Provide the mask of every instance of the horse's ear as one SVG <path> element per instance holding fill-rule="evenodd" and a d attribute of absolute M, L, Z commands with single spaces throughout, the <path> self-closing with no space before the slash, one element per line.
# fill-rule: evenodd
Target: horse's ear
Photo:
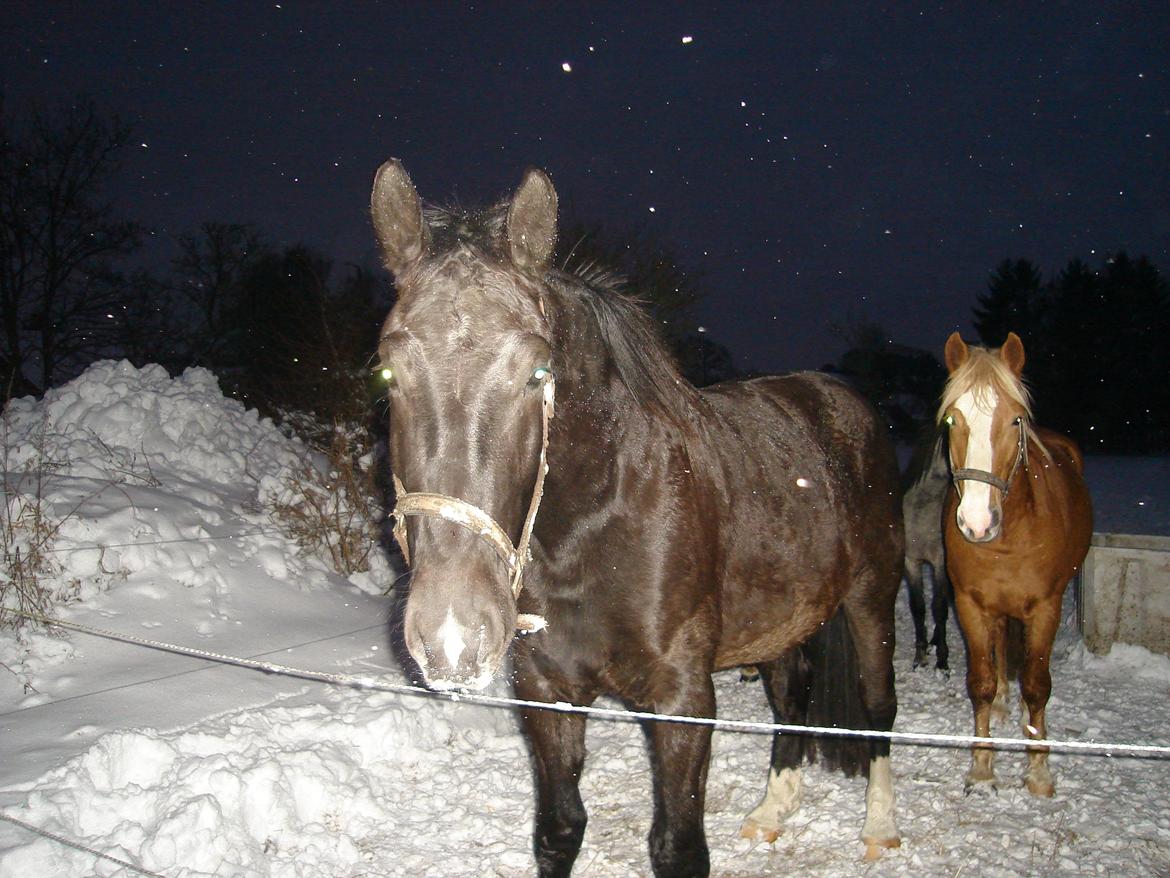
<path fill-rule="evenodd" d="M 1016 333 L 1010 331 L 1000 350 L 1000 356 L 1012 372 L 1019 377 L 1022 373 L 1025 362 L 1025 354 L 1023 342 Z"/>
<path fill-rule="evenodd" d="M 392 159 L 383 164 L 376 173 L 371 199 L 371 211 L 377 237 L 383 252 L 386 267 L 397 277 L 425 252 L 428 234 L 423 219 L 420 199 L 408 175 L 398 160 Z"/>
<path fill-rule="evenodd" d="M 944 360 L 948 373 L 952 373 L 966 361 L 969 355 L 968 347 L 956 330 L 948 338 L 944 350 Z"/>
<path fill-rule="evenodd" d="M 512 262 L 521 270 L 538 276 L 544 273 L 551 259 L 556 244 L 558 199 L 551 180 L 546 173 L 538 169 L 530 168 L 512 199 L 507 216 L 507 237 Z"/>

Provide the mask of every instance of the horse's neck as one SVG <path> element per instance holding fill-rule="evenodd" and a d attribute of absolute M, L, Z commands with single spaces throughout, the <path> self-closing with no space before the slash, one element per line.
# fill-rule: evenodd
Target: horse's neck
<path fill-rule="evenodd" d="M 1063 470 L 1071 463 L 1058 449 L 1055 454 L 1037 435 L 1027 435 L 1026 455 L 1019 468 L 1010 490 L 1009 501 L 1013 494 L 1025 505 L 1039 514 L 1046 514 L 1055 506 L 1063 505 L 1065 498 L 1065 482 L 1070 474 Z"/>

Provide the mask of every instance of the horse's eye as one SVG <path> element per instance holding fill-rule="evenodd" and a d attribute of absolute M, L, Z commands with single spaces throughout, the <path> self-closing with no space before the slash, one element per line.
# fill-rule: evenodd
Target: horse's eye
<path fill-rule="evenodd" d="M 395 375 L 393 369 L 389 367 L 384 367 L 379 370 L 379 377 L 389 386 L 393 386 L 395 383 Z"/>
<path fill-rule="evenodd" d="M 944 423 L 948 428 L 953 427 L 955 423 L 955 418 L 951 415 L 947 415 L 944 419 Z"/>
<path fill-rule="evenodd" d="M 534 386 L 542 382 L 552 374 L 549 368 L 541 366 L 536 368 L 532 374 L 530 384 Z"/>

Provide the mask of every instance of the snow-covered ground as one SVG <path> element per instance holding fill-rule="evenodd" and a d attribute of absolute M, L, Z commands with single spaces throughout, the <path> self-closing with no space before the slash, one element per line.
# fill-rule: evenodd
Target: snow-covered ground
<path fill-rule="evenodd" d="M 0 636 L 0 812 L 167 878 L 206 876 L 516 876 L 533 874 L 530 845 L 533 798 L 526 750 L 508 710 L 308 682 L 73 633 L 57 638 L 28 629 Z M 52 461 L 41 493 L 64 522 L 56 539 L 57 581 L 76 598 L 57 612 L 66 620 L 143 637 L 299 667 L 404 682 L 386 630 L 393 599 L 380 595 L 391 569 L 345 581 L 279 534 L 264 505 L 305 449 L 219 392 L 212 375 L 195 369 L 172 381 L 161 369 L 102 362 L 41 402 L 17 401 L 9 409 L 3 438 L 10 484 L 37 452 Z M 963 796 L 967 751 L 902 745 L 893 750 L 903 845 L 874 864 L 862 861 L 863 782 L 808 769 L 804 807 L 774 845 L 740 840 L 737 827 L 763 790 L 770 745 L 766 735 L 716 731 L 708 794 L 707 828 L 714 875 L 1170 875 L 1170 762 L 1053 754 L 1057 796 L 1040 802 L 1009 781 L 1023 772 L 1022 754 L 1000 754 L 998 796 Z M 1170 745 L 1170 660 L 1130 646 L 1096 658 L 1079 645 L 1070 600 L 1055 652 L 1050 736 Z M 591 818 L 575 874 L 601 877 L 649 874 L 650 769 L 638 725 L 594 719 L 589 723 L 589 759 L 581 787 Z M 1099 530 L 1170 534 L 1170 461 L 1093 458 L 1088 465 Z M 902 601 L 897 662 L 900 731 L 968 734 L 971 719 L 961 677 L 909 670 L 913 635 Z M 127 868 L 0 821 L 0 878 L 135 874 Z M 716 679 L 721 717 L 765 721 L 763 690 L 727 672 Z"/>

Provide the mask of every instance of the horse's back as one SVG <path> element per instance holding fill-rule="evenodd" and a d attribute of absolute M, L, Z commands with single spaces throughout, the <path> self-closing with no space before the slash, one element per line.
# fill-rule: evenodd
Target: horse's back
<path fill-rule="evenodd" d="M 1080 566 L 1088 550 L 1092 533 L 1092 505 L 1090 492 L 1084 477 L 1084 461 L 1082 452 L 1076 442 L 1064 434 L 1043 428 L 1036 428 L 1037 435 L 1051 456 L 1053 465 L 1042 469 L 1060 515 L 1048 515 L 1054 525 L 1057 520 L 1063 521 L 1063 535 L 1066 541 L 1068 558 L 1075 568 Z"/>
<path fill-rule="evenodd" d="M 709 410 L 700 447 L 692 450 L 692 463 L 706 472 L 713 495 L 719 545 L 724 635 L 719 655 L 723 664 L 764 660 L 804 639 L 839 606 L 846 592 L 863 578 L 874 583 L 876 600 L 892 600 L 899 582 L 903 552 L 898 468 L 894 450 L 876 413 L 864 397 L 837 379 L 818 373 L 795 373 L 716 385 L 701 394 Z"/>
<path fill-rule="evenodd" d="M 892 446 L 874 409 L 858 392 L 836 378 L 817 372 L 800 372 L 717 384 L 701 392 L 723 430 L 735 433 L 739 441 L 719 446 L 734 455 L 745 454 L 757 458 L 770 471 L 820 465 L 832 465 L 829 475 L 843 481 L 879 478 L 885 488 L 889 482 L 897 492 L 898 470 Z M 781 450 L 790 456 L 779 460 L 774 455 Z"/>
<path fill-rule="evenodd" d="M 1034 428 L 1039 439 L 1050 454 L 1071 466 L 1073 472 L 1083 480 L 1084 466 L 1083 454 L 1075 441 L 1064 434 L 1042 427 L 1038 426 Z"/>

